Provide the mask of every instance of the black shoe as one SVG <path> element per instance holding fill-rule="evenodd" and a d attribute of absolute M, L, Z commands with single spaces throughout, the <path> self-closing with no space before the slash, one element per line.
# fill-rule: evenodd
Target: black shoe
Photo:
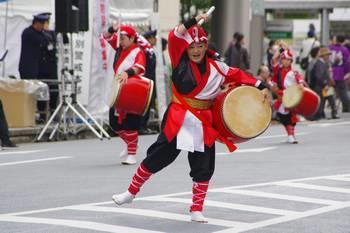
<path fill-rule="evenodd" d="M 14 148 L 18 147 L 16 144 L 11 141 L 7 141 L 9 142 L 4 142 L 2 143 L 2 147 L 9 148 Z"/>

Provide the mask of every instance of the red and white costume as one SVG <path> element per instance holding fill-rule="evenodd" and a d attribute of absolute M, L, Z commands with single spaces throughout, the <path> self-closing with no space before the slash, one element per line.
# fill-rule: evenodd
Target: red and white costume
<path fill-rule="evenodd" d="M 134 43 L 128 48 L 124 49 L 120 46 L 119 48 L 117 47 L 118 39 L 117 33 L 113 33 L 113 35 L 109 38 L 105 38 L 116 52 L 115 57 L 114 67 L 115 77 L 116 79 L 116 75 L 131 69 L 137 70 L 136 75 L 142 75 L 145 71 L 146 60 L 144 52 L 140 49 L 136 43 Z M 118 120 L 115 119 L 115 110 L 111 108 L 110 113 L 110 125 L 127 145 L 127 150 L 122 152 L 121 155 L 122 157 L 128 155 L 135 155 L 137 150 L 138 138 L 138 132 L 140 125 L 141 121 L 141 117 L 137 115 L 132 114 L 128 114 L 122 111 L 118 110 Z M 119 30 L 121 35 L 126 35 L 130 37 L 137 37 L 137 33 L 132 27 L 128 26 L 120 26 Z"/>
<path fill-rule="evenodd" d="M 190 175 L 193 181 L 192 194 L 193 192 L 192 204 L 190 208 L 191 218 L 195 221 L 201 221 L 202 217 L 201 213 L 209 183 L 215 169 L 215 141 L 218 136 L 218 132 L 209 125 L 203 123 L 182 104 L 174 100 L 168 107 L 163 119 L 162 130 L 156 141 L 147 149 L 147 156 L 143 161 L 135 174 L 127 192 L 120 195 L 112 196 L 117 204 L 124 203 L 131 200 L 138 192 L 140 188 L 151 175 L 161 170 L 173 162 L 182 150 L 187 151 L 189 163 L 191 170 Z M 185 51 L 189 45 L 195 42 L 202 42 L 206 43 L 207 39 L 205 34 L 202 28 L 198 26 L 191 26 L 183 35 L 177 34 L 177 28 L 170 32 L 168 40 L 168 48 L 172 64 L 173 72 L 172 78 L 175 96 L 182 97 L 187 101 L 191 100 L 195 102 L 211 102 L 221 91 L 222 85 L 233 82 L 237 85 L 243 84 L 262 87 L 261 81 L 255 79 L 237 68 L 228 67 L 225 63 L 218 61 L 211 57 L 208 50 L 203 61 L 199 64 L 192 62 Z M 211 124 L 213 119 L 210 107 L 204 109 L 192 106 L 199 115 Z"/>
<path fill-rule="evenodd" d="M 273 85 L 278 86 L 278 72 L 280 72 L 282 89 L 280 89 L 278 94 L 283 96 L 283 94 L 284 90 L 293 85 L 305 83 L 303 79 L 299 73 L 295 71 L 293 71 L 291 67 L 285 68 L 280 67 L 280 65 L 276 64 L 278 65 L 273 66 L 273 76 L 271 82 L 272 80 Z M 278 112 L 282 114 L 288 114 L 289 110 L 285 109 L 281 101 L 277 100 L 274 105 L 274 109 Z"/>
<path fill-rule="evenodd" d="M 120 47 L 118 49 L 117 46 L 118 38 L 117 33 L 115 33 L 109 38 L 105 38 L 116 52 L 118 57 L 116 57 L 116 61 L 114 65 L 114 70 L 115 74 L 119 74 L 133 67 L 137 67 L 141 70 L 138 74 L 142 75 L 145 71 L 145 69 L 146 59 L 143 51 L 139 48 L 137 44 L 133 44 L 132 46 L 125 50 Z M 132 28 L 128 26 L 121 26 L 120 29 L 120 34 L 124 34 L 132 37 L 136 37 L 137 36 L 136 31 Z"/>
<path fill-rule="evenodd" d="M 168 109 L 167 119 L 165 124 L 164 133 L 169 142 L 177 135 L 177 149 L 191 152 L 195 151 L 204 152 L 204 145 L 211 147 L 218 136 L 217 132 L 210 127 L 203 126 L 202 122 L 182 105 L 177 103 L 172 103 Z M 194 62 L 190 61 L 190 66 L 197 85 L 192 91 L 186 94 L 182 94 L 180 89 L 178 91 L 183 97 L 200 100 L 213 100 L 221 93 L 221 87 L 225 84 L 234 82 L 237 85 L 245 84 L 258 86 L 261 82 L 243 72 L 239 69 L 230 67 L 223 62 L 215 60 L 207 56 L 206 59 L 206 72 L 201 76 L 197 66 Z M 182 56 L 188 46 L 192 43 L 196 41 L 206 40 L 205 34 L 201 32 L 201 28 L 193 27 L 183 35 L 177 34 L 177 28 L 169 33 L 168 48 L 172 66 L 175 69 L 179 64 Z M 199 112 L 210 122 L 212 122 L 212 113 L 210 109 Z"/>
<path fill-rule="evenodd" d="M 273 70 L 272 85 L 278 87 L 278 93 L 277 91 L 278 98 L 274 104 L 274 108 L 277 113 L 279 120 L 284 126 L 288 135 L 288 142 L 293 143 L 297 143 L 295 136 L 295 126 L 298 121 L 298 119 L 295 112 L 286 109 L 282 103 L 282 97 L 285 90 L 289 87 L 293 85 L 300 84 L 304 84 L 304 81 L 301 75 L 297 72 L 293 70 L 291 66 L 287 67 L 282 67 L 282 65 L 277 63 L 278 64 L 272 64 Z M 293 56 L 292 52 L 288 49 L 283 51 L 280 55 L 280 59 L 286 59 L 293 60 Z"/>

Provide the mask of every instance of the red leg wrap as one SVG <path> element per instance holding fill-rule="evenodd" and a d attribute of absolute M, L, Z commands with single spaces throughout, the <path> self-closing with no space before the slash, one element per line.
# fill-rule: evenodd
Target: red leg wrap
<path fill-rule="evenodd" d="M 197 211 L 202 211 L 203 207 L 203 205 L 206 195 L 208 189 L 209 181 L 205 181 L 207 182 L 197 182 L 199 183 L 194 182 L 192 190 L 193 194 L 192 202 L 192 206 L 190 208 L 190 212 Z"/>
<path fill-rule="evenodd" d="M 128 149 L 128 154 L 131 155 L 135 155 L 137 150 L 138 138 L 138 131 L 130 130 L 126 131 L 125 130 L 123 137 L 124 137 L 123 140 L 127 143 Z"/>
<path fill-rule="evenodd" d="M 149 178 L 152 174 L 153 173 L 149 172 L 147 168 L 146 169 L 142 163 L 141 163 L 137 170 L 132 179 L 132 181 L 128 189 L 128 190 L 131 194 L 135 195 L 139 192 L 141 187 Z"/>

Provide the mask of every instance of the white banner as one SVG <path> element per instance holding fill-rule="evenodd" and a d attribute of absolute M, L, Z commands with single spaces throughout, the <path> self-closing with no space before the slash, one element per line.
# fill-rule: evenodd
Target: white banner
<path fill-rule="evenodd" d="M 95 0 L 94 3 L 94 15 L 92 39 L 93 40 L 92 49 L 92 56 L 90 72 L 91 76 L 90 81 L 90 88 L 89 109 L 92 114 L 93 115 L 98 118 L 106 118 L 108 117 L 107 113 L 109 109 L 105 101 L 106 91 L 105 92 L 107 78 L 111 75 L 113 78 L 113 73 L 108 75 L 111 70 L 108 60 L 108 47 L 107 42 L 103 39 L 102 34 L 108 26 L 109 10 L 109 0 Z"/>

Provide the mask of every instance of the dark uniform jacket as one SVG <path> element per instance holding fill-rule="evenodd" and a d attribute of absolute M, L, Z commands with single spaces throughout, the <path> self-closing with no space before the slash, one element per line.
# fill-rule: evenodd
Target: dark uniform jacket
<path fill-rule="evenodd" d="M 38 76 L 39 67 L 40 59 L 42 55 L 44 47 L 45 49 L 48 43 L 44 36 L 42 32 L 37 31 L 31 26 L 30 26 L 23 30 L 22 37 L 21 52 L 20 56 L 19 69 L 21 79 L 36 79 Z"/>
<path fill-rule="evenodd" d="M 57 58 L 56 54 L 57 50 L 56 43 L 57 45 L 57 39 L 56 35 L 54 31 L 49 30 L 47 31 L 43 31 L 44 38 L 46 39 L 47 46 L 43 48 L 42 53 L 41 59 L 40 59 L 38 76 L 39 78 L 48 79 L 57 79 Z"/>

